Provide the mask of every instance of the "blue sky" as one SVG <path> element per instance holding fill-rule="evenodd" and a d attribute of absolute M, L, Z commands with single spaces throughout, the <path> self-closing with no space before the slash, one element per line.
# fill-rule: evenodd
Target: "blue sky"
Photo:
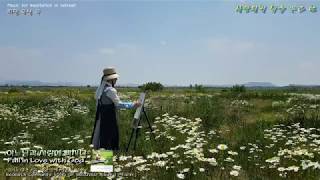
<path fill-rule="evenodd" d="M 21 2 L 11 0 L 0 2 L 0 80 L 38 80 L 48 82 L 76 82 L 84 84 L 97 84 L 102 74 L 102 69 L 111 65 L 118 69 L 120 75 L 119 84 L 135 83 L 139 84 L 150 81 L 155 81 L 170 85 L 209 84 L 232 84 L 259 81 L 271 82 L 278 85 L 294 84 L 320 84 L 320 43 L 320 11 L 320 1 L 250 1 L 251 4 L 276 5 L 315 5 L 319 8 L 317 13 L 306 12 L 301 14 L 269 14 L 240 14 L 235 12 L 236 5 L 249 1 L 152 1 L 77 1 L 77 8 L 44 8 L 41 15 L 32 17 L 7 15 L 7 3 Z M 31 2 L 54 2 L 49 0 Z"/>

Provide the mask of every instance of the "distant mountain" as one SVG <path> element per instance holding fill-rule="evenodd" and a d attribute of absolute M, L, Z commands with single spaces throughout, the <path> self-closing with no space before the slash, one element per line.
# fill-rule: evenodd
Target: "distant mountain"
<path fill-rule="evenodd" d="M 287 86 L 292 87 L 319 87 L 320 85 L 314 84 L 290 84 Z"/>
<path fill-rule="evenodd" d="M 7 86 L 5 85 L 14 86 L 87 86 L 87 84 L 80 83 L 74 82 L 44 82 L 36 80 L 25 80 L 27 81 L 21 80 L 0 80 L 0 86 Z M 281 87 L 268 82 L 247 82 L 249 83 L 239 84 L 240 85 L 244 85 L 245 87 L 252 88 L 274 88 Z M 213 84 L 201 84 L 205 87 L 209 87 L 226 88 L 231 87 L 234 85 L 230 84 L 215 85 Z M 320 85 L 315 85 L 309 84 L 311 85 L 295 84 L 290 84 L 286 86 L 281 86 L 284 87 L 288 87 L 292 86 L 299 87 L 319 87 Z M 130 83 L 126 83 L 124 84 L 119 84 L 116 86 L 121 87 L 133 87 L 133 88 L 137 87 L 142 84 Z M 165 87 L 189 87 L 189 85 L 184 85 L 186 86 L 180 85 L 172 85 L 164 84 Z M 95 87 L 99 85 L 100 84 L 90 84 L 90 86 Z"/>
<path fill-rule="evenodd" d="M 5 85 L 12 86 L 87 86 L 87 84 L 72 82 L 45 82 L 34 80 L 13 80 L 0 80 L 0 86 L 7 86 Z M 117 86 L 124 87 L 138 87 L 139 85 L 140 84 L 128 83 L 126 84 L 120 84 Z M 100 85 L 98 84 L 91 84 L 89 85 L 94 87 Z"/>
<path fill-rule="evenodd" d="M 6 80 L 4 81 L 0 81 L 0 86 L 6 86 L 4 85 L 15 86 L 78 86 L 82 85 L 80 83 L 66 82 L 57 82 L 53 83 L 49 82 L 35 81 L 30 80 L 32 81 L 15 80 Z"/>
<path fill-rule="evenodd" d="M 242 84 L 246 87 L 275 87 L 277 86 L 269 82 L 249 82 L 244 84 Z"/>

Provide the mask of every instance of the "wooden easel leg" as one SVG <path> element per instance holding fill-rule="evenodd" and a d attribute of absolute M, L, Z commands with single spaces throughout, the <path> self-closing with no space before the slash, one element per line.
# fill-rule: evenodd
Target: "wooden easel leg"
<path fill-rule="evenodd" d="M 136 129 L 136 135 L 134 143 L 134 150 L 136 150 L 136 144 L 138 139 L 139 131 L 140 128 L 139 128 L 141 120 L 140 118 L 139 120 L 138 127 Z"/>
<path fill-rule="evenodd" d="M 128 144 L 126 148 L 126 152 L 128 152 L 132 138 L 135 130 L 133 127 L 131 134 Z"/>
<path fill-rule="evenodd" d="M 153 138 L 156 138 L 154 136 L 152 127 L 150 122 L 144 109 L 143 107 L 143 112 L 148 124 L 151 135 L 152 133 Z"/>
<path fill-rule="evenodd" d="M 128 152 L 132 138 L 134 138 L 134 134 L 135 134 L 134 145 L 134 150 L 136 150 L 136 145 L 139 135 L 139 129 L 140 129 L 139 127 L 141 123 L 141 117 L 138 121 L 138 127 L 133 127 L 130 137 L 128 144 L 126 148 L 126 152 Z M 151 133 L 153 138 L 155 139 L 155 138 L 151 124 L 148 117 L 147 116 L 146 112 L 145 111 L 144 106 L 142 110 L 145 117 L 147 121 L 149 128 L 149 129 Z"/>

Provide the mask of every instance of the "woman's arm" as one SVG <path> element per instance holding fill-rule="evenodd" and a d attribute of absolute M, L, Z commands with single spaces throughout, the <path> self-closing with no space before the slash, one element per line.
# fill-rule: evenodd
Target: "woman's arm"
<path fill-rule="evenodd" d="M 121 101 L 118 95 L 117 96 L 117 92 L 115 88 L 110 88 L 107 92 L 107 96 L 111 99 L 117 108 L 124 109 L 130 109 L 134 108 L 135 104 L 134 106 L 135 103 L 131 102 L 125 102 Z"/>

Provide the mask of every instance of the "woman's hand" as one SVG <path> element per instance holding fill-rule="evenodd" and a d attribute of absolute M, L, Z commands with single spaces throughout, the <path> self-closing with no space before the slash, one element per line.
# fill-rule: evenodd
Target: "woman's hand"
<path fill-rule="evenodd" d="M 139 101 L 135 101 L 134 104 L 134 108 L 136 108 L 140 106 L 141 106 L 141 102 Z"/>

